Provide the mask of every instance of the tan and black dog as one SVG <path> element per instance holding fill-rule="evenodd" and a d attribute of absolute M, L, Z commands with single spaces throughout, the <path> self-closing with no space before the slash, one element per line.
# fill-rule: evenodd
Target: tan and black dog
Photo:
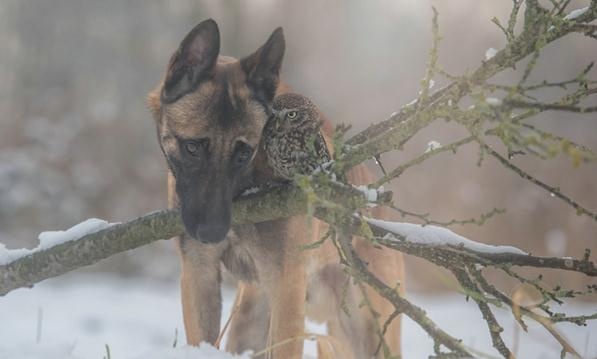
<path fill-rule="evenodd" d="M 362 293 L 350 284 L 345 291 L 347 277 L 340 264 L 336 249 L 330 242 L 312 250 L 301 251 L 301 246 L 319 239 L 326 230 L 324 222 L 301 216 L 244 226 L 234 226 L 230 232 L 232 202 L 244 189 L 267 181 L 270 174 L 259 150 L 262 131 L 271 111 L 271 105 L 275 95 L 288 90 L 280 81 L 279 74 L 285 48 L 284 36 L 281 27 L 275 30 L 265 44 L 254 53 L 240 60 L 219 56 L 220 38 L 217 24 L 211 19 L 197 25 L 184 39 L 172 57 L 163 80 L 149 95 L 148 101 L 156 123 L 159 143 L 169 166 L 169 201 L 171 206 L 179 207 L 187 234 L 178 238 L 182 265 L 181 288 L 185 329 L 188 343 L 195 346 L 204 341 L 214 343 L 219 334 L 222 302 L 221 295 L 221 262 L 239 280 L 242 296 L 236 299 L 240 309 L 231 322 L 227 350 L 237 352 L 274 347 L 267 356 L 278 358 L 300 358 L 302 354 L 305 317 L 327 324 L 332 346 L 319 345 L 320 357 L 371 358 L 379 341 L 373 314 L 361 305 Z M 378 277 L 392 286 L 403 279 L 402 258 L 398 252 L 376 249 L 365 240 L 354 238 L 354 244 L 359 254 Z M 393 311 L 393 307 L 370 289 L 367 295 L 378 313 L 381 324 Z M 390 327 L 385 338 L 393 354 L 400 354 L 400 323 L 398 318 Z M 369 183 L 374 179 L 364 167 L 356 167 L 348 176 L 355 185 Z M 383 209 L 373 209 L 373 215 L 384 217 Z M 349 316 L 343 311 L 342 306 L 349 307 Z M 329 137 L 330 131 L 328 124 L 323 126 Z"/>

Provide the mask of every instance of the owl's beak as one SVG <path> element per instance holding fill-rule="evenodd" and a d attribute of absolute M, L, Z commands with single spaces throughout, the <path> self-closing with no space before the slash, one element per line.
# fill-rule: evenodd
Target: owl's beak
<path fill-rule="evenodd" d="M 291 126 L 288 120 L 284 117 L 280 120 L 278 115 L 276 113 L 276 116 L 275 121 L 273 125 L 273 130 L 278 134 L 282 134 L 286 133 L 290 128 L 291 130 Z"/>

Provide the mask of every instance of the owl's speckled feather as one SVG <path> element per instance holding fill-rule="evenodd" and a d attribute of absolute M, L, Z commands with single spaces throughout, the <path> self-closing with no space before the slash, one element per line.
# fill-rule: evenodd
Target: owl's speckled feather
<path fill-rule="evenodd" d="M 275 98 L 272 107 L 273 115 L 267 123 L 264 129 L 262 142 L 267 158 L 268 164 L 276 176 L 285 179 L 290 179 L 296 174 L 310 174 L 320 165 L 331 160 L 324 138 L 320 131 L 321 119 L 317 108 L 309 98 L 298 94 L 291 93 L 281 95 Z"/>

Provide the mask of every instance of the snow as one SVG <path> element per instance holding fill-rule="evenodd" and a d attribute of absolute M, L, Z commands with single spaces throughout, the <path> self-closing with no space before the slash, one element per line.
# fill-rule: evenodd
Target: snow
<path fill-rule="evenodd" d="M 175 348 L 169 347 L 159 348 L 143 353 L 142 355 L 130 357 L 132 359 L 201 359 L 205 358 L 214 359 L 248 359 L 252 357 L 248 353 L 241 355 L 235 355 L 221 351 L 206 343 L 201 343 L 199 347 L 183 346 Z M 70 344 L 66 343 L 56 345 L 43 343 L 37 343 L 33 345 L 25 346 L 18 351 L 12 352 L 4 352 L 0 349 L 0 358 L 37 359 L 52 359 L 57 358 L 66 359 L 99 358 L 106 358 L 105 354 L 107 349 L 95 356 L 77 356 L 72 353 L 77 343 Z M 115 357 L 110 349 L 111 357 Z"/>
<path fill-rule="evenodd" d="M 352 186 L 364 194 L 367 199 L 368 202 L 376 202 L 378 199 L 378 193 L 383 193 L 384 189 L 385 188 L 381 187 L 377 189 L 372 189 L 365 185 L 361 185 L 357 186 Z"/>
<path fill-rule="evenodd" d="M 161 348 L 157 350 L 153 350 L 137 357 L 133 359 L 162 359 L 166 358 L 171 359 L 199 359 L 203 358 L 210 359 L 231 359 L 238 358 L 247 359 L 251 358 L 250 353 L 243 353 L 243 355 L 234 355 L 221 351 L 206 343 L 201 343 L 199 347 L 184 346 L 176 348 Z"/>
<path fill-rule="evenodd" d="M 564 17 L 564 20 L 573 20 L 584 14 L 589 8 L 588 6 L 583 8 L 572 10 L 569 14 Z"/>
<path fill-rule="evenodd" d="M 210 358 L 233 358 L 205 345 L 198 349 L 184 346 L 184 334 L 177 278 L 168 283 L 140 278 L 124 279 L 86 274 L 69 274 L 37 285 L 31 289 L 18 289 L 0 299 L 0 359 L 97 359 L 106 355 L 105 344 L 109 346 L 112 359 L 126 359 L 157 358 L 180 359 L 184 358 L 203 359 L 208 353 Z M 499 358 L 498 353 L 492 348 L 486 325 L 473 301 L 466 302 L 459 294 L 418 294 L 407 292 L 407 298 L 424 309 L 432 320 L 445 330 L 463 340 L 464 345 Z M 528 321 L 529 333 L 514 329 L 517 325 L 508 309 L 495 308 L 495 315 L 505 330 L 502 335 L 508 346 L 518 337 L 519 345 L 517 358 L 559 358 L 559 345 L 540 326 Z M 597 321 L 589 321 L 587 328 L 563 323 L 555 326 L 585 358 L 597 357 Z M 403 319 L 403 358 L 427 358 L 433 351 L 433 344 L 426 333 L 407 317 Z M 571 302 L 568 306 L 554 308 L 571 314 L 591 313 L 596 309 L 594 303 Z M 225 286 L 223 293 L 223 318 L 227 318 L 234 299 L 235 291 Z M 316 350 L 312 342 L 306 342 L 306 358 L 314 358 Z M 40 326 L 41 340 L 36 342 L 36 331 Z M 43 319 L 39 325 L 37 313 L 41 308 Z M 176 348 L 172 348 L 176 338 Z"/>
<path fill-rule="evenodd" d="M 429 142 L 428 141 L 427 146 L 425 152 L 425 153 L 436 150 L 437 149 L 441 147 L 441 143 L 437 141 L 433 140 Z"/>
<path fill-rule="evenodd" d="M 94 233 L 109 227 L 118 223 L 110 223 L 104 220 L 95 218 L 90 218 L 64 231 L 48 231 L 40 233 L 38 237 L 39 242 L 38 246 L 32 249 L 27 249 L 23 248 L 17 249 L 8 249 L 0 242 L 0 265 L 4 265 L 20 258 L 34 253 L 39 251 L 48 249 L 54 246 L 70 241 L 76 240 L 86 235 Z"/>
<path fill-rule="evenodd" d="M 255 194 L 261 191 L 261 188 L 257 186 L 256 187 L 252 187 L 247 189 L 243 192 L 241 196 L 247 196 L 253 194 Z"/>
<path fill-rule="evenodd" d="M 485 60 L 487 61 L 494 57 L 496 55 L 497 51 L 496 49 L 492 48 L 488 48 L 485 53 Z"/>
<path fill-rule="evenodd" d="M 409 223 L 392 222 L 374 219 L 365 217 L 368 223 L 372 224 L 392 233 L 405 237 L 406 241 L 413 243 L 435 246 L 446 246 L 446 245 L 459 247 L 461 246 L 468 249 L 479 252 L 493 254 L 499 253 L 528 254 L 517 248 L 510 246 L 497 246 L 484 244 L 470 240 L 451 231 L 445 228 L 432 225 L 421 225 Z"/>
<path fill-rule="evenodd" d="M 502 100 L 498 98 L 490 97 L 489 97 L 485 99 L 485 101 L 486 103 L 492 106 L 499 106 L 502 104 Z"/>
<path fill-rule="evenodd" d="M 113 224 L 101 219 L 94 218 L 90 218 L 64 231 L 48 231 L 40 233 L 38 237 L 40 244 L 34 249 L 38 250 L 42 250 L 70 241 L 78 239 L 86 235 L 100 231 L 115 224 Z"/>
<path fill-rule="evenodd" d="M 435 85 L 435 81 L 432 79 L 430 79 L 428 83 L 428 88 L 429 90 L 433 88 Z M 414 104 L 417 101 L 415 100 L 408 104 L 406 106 Z M 424 92 L 422 90 L 417 93 L 420 95 Z"/>
<path fill-rule="evenodd" d="M 417 103 L 418 102 L 418 98 L 416 98 L 414 99 L 405 105 L 406 106 L 411 106 Z"/>

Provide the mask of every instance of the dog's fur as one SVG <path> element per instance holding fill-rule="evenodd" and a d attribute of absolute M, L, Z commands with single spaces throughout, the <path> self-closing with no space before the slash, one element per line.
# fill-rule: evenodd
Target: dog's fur
<path fill-rule="evenodd" d="M 318 220 L 301 216 L 242 226 L 234 226 L 228 234 L 232 200 L 246 188 L 272 180 L 272 174 L 258 149 L 262 130 L 270 113 L 270 107 L 275 94 L 287 92 L 288 88 L 278 80 L 284 49 L 284 35 L 278 28 L 265 44 L 253 54 L 240 60 L 219 56 L 219 31 L 212 19 L 199 24 L 189 33 L 173 56 L 163 81 L 149 96 L 148 101 L 157 126 L 159 143 L 170 167 L 168 182 L 170 206 L 180 207 L 187 234 L 178 238 L 182 265 L 181 289 L 185 329 L 188 343 L 195 346 L 203 341 L 214 343 L 220 331 L 221 302 L 221 262 L 240 281 L 237 302 L 240 309 L 232 319 L 227 346 L 228 351 L 239 352 L 250 349 L 257 351 L 273 346 L 268 353 L 276 358 L 300 358 L 302 353 L 305 317 L 327 323 L 333 346 L 319 344 L 320 356 L 370 358 L 374 353 L 379 341 L 374 320 L 382 322 L 393 312 L 393 306 L 368 288 L 368 299 L 380 316 L 375 319 L 367 307 L 362 307 L 363 295 L 349 280 L 339 262 L 336 248 L 328 241 L 316 249 L 302 251 L 301 246 L 318 240 L 326 232 L 326 225 Z M 354 238 L 354 246 L 371 271 L 391 286 L 403 280 L 402 256 L 397 252 L 375 248 L 366 240 Z M 398 317 L 388 329 L 385 339 L 393 355 L 400 353 L 400 323 Z M 359 166 L 347 175 L 353 184 L 365 184 L 375 180 L 365 167 Z M 384 217 L 383 208 L 372 209 L 372 216 Z M 329 140 L 330 126 L 327 122 L 322 128 Z"/>

